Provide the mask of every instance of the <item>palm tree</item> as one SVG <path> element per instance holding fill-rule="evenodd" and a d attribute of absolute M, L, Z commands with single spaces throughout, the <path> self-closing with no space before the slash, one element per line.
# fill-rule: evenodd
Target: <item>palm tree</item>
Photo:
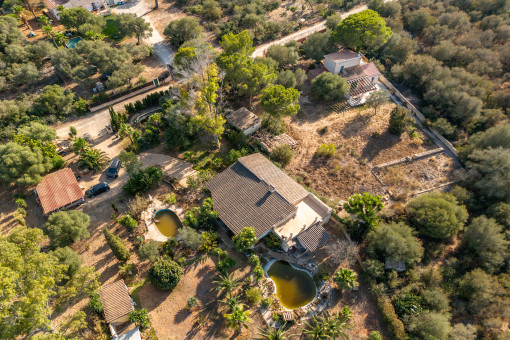
<path fill-rule="evenodd" d="M 305 328 L 304 333 L 308 339 L 320 340 L 321 339 L 349 339 L 349 337 L 344 331 L 351 326 L 347 322 L 352 318 L 352 314 L 349 308 L 345 307 L 341 314 L 333 314 L 326 312 L 324 316 L 314 316 L 313 323 L 305 323 Z"/>
<path fill-rule="evenodd" d="M 286 327 L 281 327 L 277 329 L 270 327 L 269 327 L 263 330 L 258 334 L 261 337 L 258 339 L 273 340 L 285 340 L 289 339 L 285 334 L 289 331 L 284 328 Z"/>
<path fill-rule="evenodd" d="M 46 25 L 42 27 L 44 34 L 50 37 L 51 37 L 52 40 L 56 48 L 58 48 L 58 46 L 55 40 L 55 33 L 53 30 L 52 26 L 48 25 Z"/>
<path fill-rule="evenodd" d="M 249 328 L 248 323 L 252 321 L 248 316 L 252 313 L 248 310 L 244 312 L 242 305 L 236 305 L 230 314 L 224 314 L 225 319 L 228 327 L 230 327 L 234 329 L 239 329 L 240 327 Z"/>
<path fill-rule="evenodd" d="M 357 276 L 356 272 L 353 271 L 349 269 L 342 268 L 337 271 L 334 275 L 333 280 L 337 285 L 340 290 L 347 289 L 352 289 L 356 286 L 358 286 Z"/>
<path fill-rule="evenodd" d="M 313 319 L 313 323 L 311 323 L 305 322 L 305 328 L 303 332 L 306 336 L 307 339 L 319 340 L 326 339 L 328 335 L 327 334 L 327 330 L 324 324 L 323 319 L 321 316 L 314 316 Z"/>
<path fill-rule="evenodd" d="M 40 15 L 38 19 L 44 26 L 49 25 L 50 25 L 50 21 L 48 17 L 45 15 Z"/>
<path fill-rule="evenodd" d="M 229 294 L 226 299 L 222 300 L 219 301 L 220 304 L 225 306 L 222 311 L 228 310 L 229 311 L 233 311 L 236 306 L 245 306 L 240 302 L 240 298 L 237 294 L 233 296 Z"/>
<path fill-rule="evenodd" d="M 75 138 L 73 142 L 73 151 L 77 154 L 81 153 L 84 149 L 88 148 L 91 145 L 83 138 Z"/>
<path fill-rule="evenodd" d="M 219 280 L 213 281 L 213 283 L 217 285 L 211 289 L 222 293 L 224 292 L 228 293 L 226 294 L 230 293 L 237 288 L 240 284 L 239 280 L 235 279 L 230 275 L 220 275 Z"/>
<path fill-rule="evenodd" d="M 109 159 L 105 152 L 92 148 L 87 147 L 80 153 L 80 157 L 78 161 L 79 168 L 82 169 L 100 170 L 108 163 Z"/>
<path fill-rule="evenodd" d="M 135 132 L 135 129 L 130 125 L 126 123 L 122 123 L 119 128 L 119 132 L 118 130 L 119 135 L 123 138 L 127 137 L 130 139 L 131 143 L 134 143 L 133 136 Z"/>

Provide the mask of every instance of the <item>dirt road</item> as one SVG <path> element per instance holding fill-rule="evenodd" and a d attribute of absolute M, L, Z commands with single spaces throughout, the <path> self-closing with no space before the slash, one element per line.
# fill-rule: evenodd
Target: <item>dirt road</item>
<path fill-rule="evenodd" d="M 296 32 L 274 41 L 261 45 L 257 47 L 251 57 L 263 57 L 268 48 L 274 45 L 282 45 L 290 41 L 297 40 L 304 38 L 316 32 L 318 32 L 326 28 L 326 19 L 312 26 L 304 28 Z M 341 14 L 342 18 L 343 19 L 352 14 L 360 12 L 368 8 L 365 4 L 364 6 L 359 6 Z"/>

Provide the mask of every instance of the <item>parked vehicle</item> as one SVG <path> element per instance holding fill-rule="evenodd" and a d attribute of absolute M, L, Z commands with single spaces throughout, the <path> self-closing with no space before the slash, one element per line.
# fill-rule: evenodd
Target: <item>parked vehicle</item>
<path fill-rule="evenodd" d="M 110 189 L 109 185 L 105 182 L 103 182 L 95 185 L 86 191 L 85 193 L 88 198 L 91 198 L 100 194 L 104 192 L 108 192 Z"/>
<path fill-rule="evenodd" d="M 118 176 L 119 171 L 121 167 L 121 163 L 120 160 L 116 159 L 113 159 L 111 163 L 107 170 L 106 175 L 109 178 L 117 178 Z"/>

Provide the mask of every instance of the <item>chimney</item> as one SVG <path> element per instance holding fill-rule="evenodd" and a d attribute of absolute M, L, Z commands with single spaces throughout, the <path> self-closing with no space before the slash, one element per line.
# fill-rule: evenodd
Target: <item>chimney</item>
<path fill-rule="evenodd" d="M 269 191 L 270 193 L 274 193 L 275 191 L 275 187 L 271 185 L 269 185 Z"/>

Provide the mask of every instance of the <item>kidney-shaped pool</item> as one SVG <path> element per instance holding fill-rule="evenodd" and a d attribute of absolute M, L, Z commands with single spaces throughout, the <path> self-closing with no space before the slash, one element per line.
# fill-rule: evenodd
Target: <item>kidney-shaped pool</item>
<path fill-rule="evenodd" d="M 313 301 L 316 296 L 317 291 L 315 283 L 311 275 L 306 270 L 295 267 L 285 261 L 275 261 L 268 264 L 267 274 L 275 284 L 276 288 L 276 294 L 282 306 L 288 309 L 295 309 L 304 306 Z"/>
<path fill-rule="evenodd" d="M 177 233 L 178 229 L 182 227 L 182 223 L 176 214 L 171 210 L 167 209 L 163 209 L 156 212 L 154 218 L 154 222 L 161 233 L 162 234 L 167 237 L 174 237 Z"/>

